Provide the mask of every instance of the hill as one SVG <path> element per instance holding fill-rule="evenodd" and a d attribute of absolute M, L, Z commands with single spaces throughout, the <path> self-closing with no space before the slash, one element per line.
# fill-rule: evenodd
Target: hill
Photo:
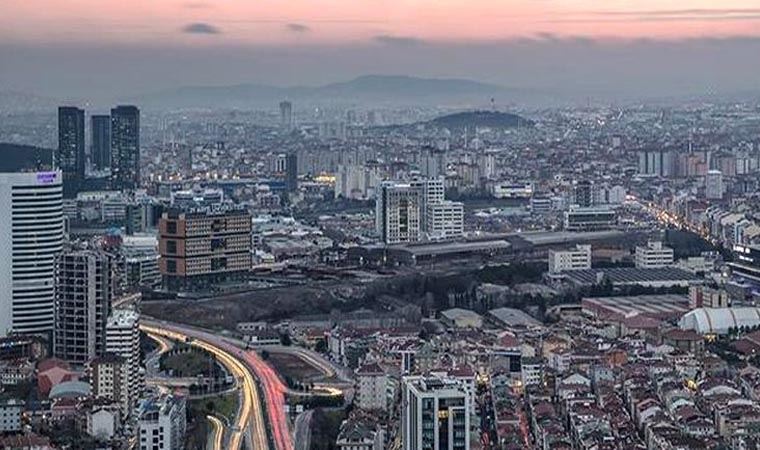
<path fill-rule="evenodd" d="M 456 79 L 421 78 L 405 76 L 367 75 L 348 81 L 315 86 L 278 87 L 260 84 L 243 84 L 231 86 L 191 86 L 181 87 L 123 100 L 151 108 L 246 108 L 266 106 L 271 107 L 280 101 L 286 99 L 299 103 L 394 104 L 409 105 L 420 104 L 485 104 L 493 97 L 513 99 L 528 96 L 528 92 L 470 80 Z"/>

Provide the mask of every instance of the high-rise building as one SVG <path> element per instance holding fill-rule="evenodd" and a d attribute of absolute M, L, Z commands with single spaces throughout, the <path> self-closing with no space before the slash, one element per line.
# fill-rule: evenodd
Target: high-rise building
<path fill-rule="evenodd" d="M 719 170 L 709 170 L 705 177 L 705 197 L 708 199 L 713 199 L 717 200 L 722 199 L 724 190 L 723 187 L 723 181 L 722 172 Z"/>
<path fill-rule="evenodd" d="M 470 419 L 472 399 L 471 394 L 460 381 L 450 378 L 412 376 L 402 378 L 402 421 L 401 426 L 403 450 L 469 450 Z"/>
<path fill-rule="evenodd" d="M 20 333 L 48 334 L 53 332 L 55 297 L 55 259 L 62 249 L 64 233 L 62 195 L 62 175 L 60 171 L 42 172 L 0 173 L 0 224 L 0 306 L 0 336 L 4 336 L 11 332 Z"/>
<path fill-rule="evenodd" d="M 376 201 L 376 230 L 385 244 L 394 244 L 419 241 L 421 233 L 422 208 L 423 196 L 419 188 L 411 185 L 391 182 L 382 182 L 378 189 Z"/>
<path fill-rule="evenodd" d="M 85 111 L 76 107 L 68 107 L 64 106 L 58 108 L 58 149 L 55 155 L 55 165 L 62 171 L 64 193 L 65 197 L 74 197 L 85 177 L 85 166 L 86 162 L 85 145 Z"/>
<path fill-rule="evenodd" d="M 207 287 L 216 282 L 224 281 L 247 272 L 251 269 L 251 230 L 252 226 L 250 213 L 243 208 L 231 207 L 213 209 L 205 208 L 185 211 L 176 209 L 165 212 L 159 221 L 159 236 L 160 270 L 167 288 L 173 290 Z"/>
<path fill-rule="evenodd" d="M 293 117 L 292 112 L 293 106 L 291 102 L 287 101 L 283 101 L 279 103 L 280 115 L 280 125 L 283 130 L 288 131 L 293 130 Z"/>
<path fill-rule="evenodd" d="M 56 262 L 56 288 L 54 354 L 59 358 L 73 365 L 83 366 L 89 361 L 105 352 L 105 331 L 114 292 L 112 258 L 104 252 L 85 250 L 75 250 L 59 255 Z"/>
<path fill-rule="evenodd" d="M 134 106 L 122 106 L 111 109 L 111 180 L 113 188 L 132 190 L 138 188 L 140 183 L 140 113 L 138 108 Z"/>
<path fill-rule="evenodd" d="M 288 192 L 295 192 L 298 188 L 298 169 L 297 152 L 292 152 L 287 155 L 286 160 L 286 183 Z"/>
<path fill-rule="evenodd" d="M 675 152 L 667 150 L 641 150 L 638 154 L 639 158 L 638 171 L 640 175 L 650 176 L 669 177 L 676 175 L 676 166 L 677 160 Z"/>
<path fill-rule="evenodd" d="M 425 216 L 425 228 L 428 238 L 435 239 L 447 239 L 461 237 L 464 232 L 464 205 L 462 202 L 444 201 L 427 205 Z"/>
<path fill-rule="evenodd" d="M 162 395 L 162 396 L 144 401 L 140 406 L 138 427 L 139 431 L 139 450 L 184 450 L 184 446 L 186 427 L 186 402 L 184 397 L 173 395 Z"/>
<path fill-rule="evenodd" d="M 106 353 L 117 355 L 124 359 L 128 367 L 127 383 L 130 394 L 130 404 L 128 409 L 132 411 L 136 400 L 143 392 L 143 374 L 141 370 L 139 315 L 136 311 L 125 309 L 113 309 L 106 326 Z"/>
<path fill-rule="evenodd" d="M 108 115 L 93 115 L 91 118 L 91 130 L 90 157 L 92 167 L 97 170 L 102 170 L 110 168 L 111 160 L 111 117 Z"/>

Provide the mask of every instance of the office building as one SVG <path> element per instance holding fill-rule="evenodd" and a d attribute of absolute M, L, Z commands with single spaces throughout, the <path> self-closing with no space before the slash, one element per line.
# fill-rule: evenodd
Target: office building
<path fill-rule="evenodd" d="M 0 223 L 0 292 L 0 337 L 12 332 L 19 333 L 52 334 L 54 323 L 55 289 L 55 259 L 62 249 L 64 234 L 62 196 L 62 176 L 60 171 L 42 172 L 0 173 Z"/>
<path fill-rule="evenodd" d="M 137 399 L 135 395 L 129 390 L 130 371 L 130 367 L 127 360 L 120 356 L 110 353 L 106 353 L 90 361 L 89 367 L 89 375 L 92 388 L 92 395 L 98 399 L 104 399 L 119 405 L 119 409 L 123 418 L 129 417 Z"/>
<path fill-rule="evenodd" d="M 413 242 L 419 241 L 421 236 L 422 205 L 423 197 L 421 190 L 411 185 L 391 182 L 382 182 L 378 189 L 376 204 L 376 229 L 384 244 L 393 244 Z"/>
<path fill-rule="evenodd" d="M 111 117 L 108 115 L 93 115 L 91 118 L 91 131 L 90 154 L 91 165 L 94 170 L 102 170 L 110 168 L 111 156 Z"/>
<path fill-rule="evenodd" d="M 106 352 L 123 358 L 127 365 L 127 386 L 130 393 L 130 404 L 128 409 L 131 411 L 134 405 L 134 401 L 142 394 L 144 381 L 140 361 L 140 343 L 139 314 L 135 311 L 127 309 L 113 309 L 106 326 Z"/>
<path fill-rule="evenodd" d="M 749 283 L 756 284 L 760 283 L 760 246 L 752 245 L 735 245 L 733 249 L 736 256 L 735 260 L 728 263 L 733 275 Z"/>
<path fill-rule="evenodd" d="M 165 213 L 159 221 L 159 237 L 160 269 L 165 287 L 171 290 L 183 290 L 193 288 L 206 288 L 216 283 L 239 277 L 251 269 L 251 232 L 252 226 L 250 213 L 245 209 L 232 207 L 214 209 L 172 210 Z"/>
<path fill-rule="evenodd" d="M 133 190 L 139 187 L 140 183 L 140 113 L 138 108 L 134 106 L 118 106 L 111 110 L 111 181 L 113 189 Z"/>
<path fill-rule="evenodd" d="M 612 229 L 617 223 L 617 216 L 615 211 L 607 208 L 590 208 L 572 207 L 565 212 L 564 227 L 566 231 L 598 231 Z"/>
<path fill-rule="evenodd" d="M 471 394 L 463 383 L 451 378 L 427 377 L 403 377 L 402 384 L 402 420 L 401 427 L 403 450 L 470 450 L 469 440 L 471 407 L 472 401 Z"/>
<path fill-rule="evenodd" d="M 643 246 L 637 246 L 635 249 L 635 267 L 644 269 L 651 268 L 659 268 L 674 265 L 674 253 L 673 249 L 663 245 L 662 242 L 656 241 L 651 241 Z"/>
<path fill-rule="evenodd" d="M 722 172 L 719 170 L 709 170 L 705 177 L 705 198 L 712 200 L 717 200 L 722 199 L 724 190 Z"/>
<path fill-rule="evenodd" d="M 159 270 L 159 266 L 158 241 L 156 236 L 152 234 L 150 235 L 132 235 L 123 237 L 120 250 L 123 257 L 125 279 L 124 280 L 127 290 L 139 290 L 142 288 L 154 288 L 160 286 L 161 282 L 161 274 Z"/>
<path fill-rule="evenodd" d="M 86 162 L 85 145 L 85 111 L 75 107 L 58 107 L 58 149 L 55 155 L 55 165 L 62 171 L 64 195 L 68 198 L 75 196 L 85 178 L 85 166 Z"/>
<path fill-rule="evenodd" d="M 55 356 L 73 365 L 82 366 L 105 351 L 105 331 L 114 291 L 112 258 L 103 252 L 84 250 L 64 252 L 57 258 L 56 271 L 56 287 L 54 349 Z"/>
<path fill-rule="evenodd" d="M 140 406 L 138 423 L 139 435 L 139 450 L 184 450 L 186 426 L 186 401 L 184 397 L 173 395 L 162 395 L 162 396 L 144 401 Z"/>
<path fill-rule="evenodd" d="M 438 203 L 428 204 L 425 216 L 426 231 L 429 239 L 447 239 L 461 237 L 464 232 L 464 206 L 462 202 L 445 201 Z"/>
<path fill-rule="evenodd" d="M 574 270 L 590 269 L 592 260 L 592 250 L 590 245 L 577 245 L 574 249 L 558 251 L 559 250 L 549 250 L 548 256 L 549 272 L 554 274 Z"/>
<path fill-rule="evenodd" d="M 280 124 L 281 128 L 285 131 L 291 131 L 293 128 L 293 106 L 291 102 L 287 101 L 283 101 L 279 103 L 280 115 Z"/>

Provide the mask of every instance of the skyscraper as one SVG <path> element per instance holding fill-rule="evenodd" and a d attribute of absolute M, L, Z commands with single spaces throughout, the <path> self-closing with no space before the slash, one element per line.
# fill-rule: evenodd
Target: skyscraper
<path fill-rule="evenodd" d="M 287 155 L 286 162 L 286 183 L 288 192 L 295 192 L 298 188 L 298 171 L 297 154 L 294 152 L 292 152 Z"/>
<path fill-rule="evenodd" d="M 125 309 L 114 309 L 109 318 L 106 325 L 106 352 L 119 356 L 124 359 L 128 367 L 127 384 L 130 392 L 129 407 L 124 409 L 132 410 L 143 389 L 143 379 L 140 366 L 140 343 L 139 314 L 133 310 Z"/>
<path fill-rule="evenodd" d="M 105 331 L 113 294 L 112 262 L 110 256 L 102 252 L 83 250 L 79 250 L 64 253 L 58 257 L 56 267 L 56 294 L 55 317 L 54 352 L 56 356 L 72 364 L 82 366 L 92 359 L 103 354 L 105 350 Z"/>
<path fill-rule="evenodd" d="M 111 117 L 108 115 L 93 115 L 91 118 L 91 159 L 92 167 L 97 170 L 102 170 L 110 167 L 111 157 Z"/>
<path fill-rule="evenodd" d="M 403 450 L 470 450 L 469 440 L 471 395 L 461 383 L 454 379 L 446 378 L 413 376 L 403 378 L 402 395 L 402 421 L 401 426 Z"/>
<path fill-rule="evenodd" d="M 288 101 L 283 101 L 279 103 L 280 113 L 280 125 L 283 130 L 288 131 L 292 130 L 293 126 L 292 107 L 292 103 Z"/>
<path fill-rule="evenodd" d="M 140 186 L 140 115 L 138 107 L 121 105 L 111 110 L 111 180 L 113 188 L 118 189 L 133 190 Z"/>
<path fill-rule="evenodd" d="M 54 324 L 55 258 L 62 249 L 63 239 L 62 175 L 60 171 L 45 171 L 47 172 L 0 173 L 0 220 L 0 302 L 0 336 L 5 336 L 10 332 L 43 334 L 52 333 Z"/>
<path fill-rule="evenodd" d="M 58 108 L 58 149 L 55 155 L 55 165 L 62 171 L 63 177 L 64 195 L 70 197 L 75 195 L 85 177 L 85 165 L 86 161 L 85 146 L 85 134 L 84 109 L 63 106 Z"/>

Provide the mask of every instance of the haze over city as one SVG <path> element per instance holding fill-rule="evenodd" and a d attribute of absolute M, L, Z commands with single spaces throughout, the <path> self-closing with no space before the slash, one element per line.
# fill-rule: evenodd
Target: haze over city
<path fill-rule="evenodd" d="M 322 1 L 257 2 L 245 0 L 215 1 L 70 2 L 5 0 L 0 21 L 0 88 L 56 97 L 107 100 L 128 98 L 179 85 L 221 85 L 247 83 L 283 85 L 315 85 L 348 80 L 359 75 L 384 74 L 466 78 L 516 88 L 545 89 L 576 100 L 589 96 L 603 99 L 714 94 L 757 90 L 758 58 L 745 57 L 760 51 L 760 8 L 752 0 L 712 1 L 541 1 L 529 0 L 491 1 L 389 1 L 384 3 L 340 0 Z"/>

